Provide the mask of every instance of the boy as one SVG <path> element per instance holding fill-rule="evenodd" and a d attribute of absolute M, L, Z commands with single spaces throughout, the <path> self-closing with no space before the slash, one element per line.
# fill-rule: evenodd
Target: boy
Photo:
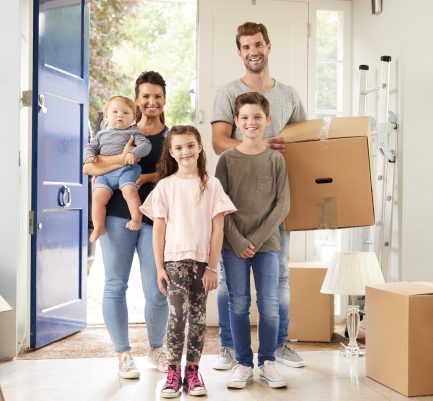
<path fill-rule="evenodd" d="M 134 124 L 136 115 L 136 108 L 134 103 L 131 99 L 121 96 L 112 96 L 104 107 L 104 120 L 106 124 L 106 129 L 99 131 L 91 141 L 84 149 L 84 163 L 95 163 L 97 154 L 114 155 L 121 153 L 131 136 L 133 136 L 135 148 L 125 156 L 125 166 L 98 177 L 96 179 L 92 196 L 92 218 L 94 226 L 94 230 L 89 239 L 92 243 L 105 233 L 105 224 L 106 206 L 114 191 L 120 189 L 127 203 L 131 215 L 131 219 L 126 226 L 129 230 L 140 230 L 142 215 L 138 209 L 141 204 L 138 194 L 138 188 L 136 182 L 141 173 L 141 169 L 137 162 L 151 152 L 151 143 Z"/>
<path fill-rule="evenodd" d="M 237 364 L 227 385 L 230 388 L 244 388 L 253 378 L 253 353 L 251 349 L 249 310 L 251 301 L 250 288 L 250 267 L 253 271 L 259 312 L 259 340 L 258 361 L 260 378 L 270 387 L 277 388 L 287 386 L 286 380 L 281 377 L 274 365 L 279 322 L 279 267 L 278 258 L 280 247 L 280 239 L 279 226 L 289 211 L 289 197 L 287 171 L 284 158 L 281 153 L 269 149 L 263 139 L 264 130 L 271 120 L 269 113 L 269 102 L 264 96 L 256 92 L 247 92 L 237 97 L 234 104 L 236 125 L 242 133 L 242 141 L 233 149 L 227 151 L 220 157 L 216 170 L 216 176 L 239 211 L 225 218 L 224 241 L 222 255 L 229 294 L 229 313 Z"/>

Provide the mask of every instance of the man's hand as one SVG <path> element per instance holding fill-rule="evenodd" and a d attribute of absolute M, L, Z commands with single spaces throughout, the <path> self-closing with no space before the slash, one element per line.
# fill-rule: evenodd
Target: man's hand
<path fill-rule="evenodd" d="M 134 137 L 135 136 L 131 135 L 129 140 L 125 146 L 122 153 L 123 157 L 123 158 L 125 161 L 127 156 L 134 148 Z"/>
<path fill-rule="evenodd" d="M 139 160 L 136 156 L 131 153 L 128 153 L 125 157 L 125 165 L 132 165 L 138 162 Z"/>
<path fill-rule="evenodd" d="M 253 245 L 250 243 L 246 249 L 242 252 L 239 255 L 239 257 L 247 259 L 248 258 L 252 258 L 255 254 L 256 251 L 254 245 Z"/>
<path fill-rule="evenodd" d="M 268 138 L 264 140 L 264 141 L 267 147 L 269 147 L 271 149 L 280 151 L 283 155 L 285 152 L 285 138 L 281 136 L 276 136 L 278 137 Z"/>
<path fill-rule="evenodd" d="M 202 280 L 205 291 L 208 292 L 217 288 L 218 284 L 218 274 L 209 269 L 205 269 Z"/>
<path fill-rule="evenodd" d="M 96 157 L 92 156 L 93 157 L 88 157 L 84 162 L 85 164 L 90 163 L 95 163 L 96 161 Z"/>

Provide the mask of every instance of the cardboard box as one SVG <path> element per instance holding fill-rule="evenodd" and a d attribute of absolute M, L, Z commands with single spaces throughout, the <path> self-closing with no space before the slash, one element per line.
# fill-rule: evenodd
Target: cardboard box
<path fill-rule="evenodd" d="M 332 338 L 334 330 L 334 299 L 333 295 L 319 293 L 327 270 L 320 262 L 289 262 L 290 274 L 290 297 L 289 320 L 289 340 L 330 342 Z"/>
<path fill-rule="evenodd" d="M 406 396 L 421 396 L 433 394 L 433 282 L 395 282 L 366 287 L 366 375 Z"/>
<path fill-rule="evenodd" d="M 288 171 L 291 204 L 289 213 L 285 220 L 285 228 L 289 231 L 319 229 L 330 229 L 373 225 L 375 221 L 369 145 L 370 126 L 368 117 L 340 117 L 331 119 L 329 124 L 322 119 L 304 121 L 286 126 L 281 133 L 287 141 L 285 155 Z"/>

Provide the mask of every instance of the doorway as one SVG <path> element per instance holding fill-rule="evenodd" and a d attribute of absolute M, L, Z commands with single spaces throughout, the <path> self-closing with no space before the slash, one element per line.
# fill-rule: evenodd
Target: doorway
<path fill-rule="evenodd" d="M 196 111 L 195 105 L 197 16 L 197 0 L 166 1 L 162 0 L 145 0 L 113 1 L 109 2 L 96 0 L 90 3 L 90 109 L 89 122 L 94 134 L 96 130 L 97 113 L 102 110 L 105 102 L 112 96 L 118 94 L 134 98 L 134 80 L 143 71 L 153 70 L 161 73 L 167 83 L 167 103 L 165 109 L 166 125 L 171 126 L 175 124 L 194 124 Z M 100 325 L 104 323 L 102 313 L 102 301 L 104 281 L 104 269 L 99 241 L 95 247 L 93 260 L 87 276 L 87 325 Z M 141 283 L 138 258 L 135 253 L 128 286 L 127 299 L 129 318 L 130 323 L 144 324 L 144 299 Z M 173 25 L 172 21 L 183 21 Z"/>

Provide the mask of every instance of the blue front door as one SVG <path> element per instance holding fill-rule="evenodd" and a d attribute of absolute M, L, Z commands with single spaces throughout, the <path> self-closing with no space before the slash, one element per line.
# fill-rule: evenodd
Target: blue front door
<path fill-rule="evenodd" d="M 37 348 L 70 334 L 82 330 L 86 325 L 87 199 L 88 182 L 81 172 L 83 146 L 88 139 L 88 47 L 89 7 L 88 0 L 34 0 L 33 118 L 32 187 L 32 209 L 34 213 L 34 233 L 32 237 L 31 284 L 31 348 Z"/>

